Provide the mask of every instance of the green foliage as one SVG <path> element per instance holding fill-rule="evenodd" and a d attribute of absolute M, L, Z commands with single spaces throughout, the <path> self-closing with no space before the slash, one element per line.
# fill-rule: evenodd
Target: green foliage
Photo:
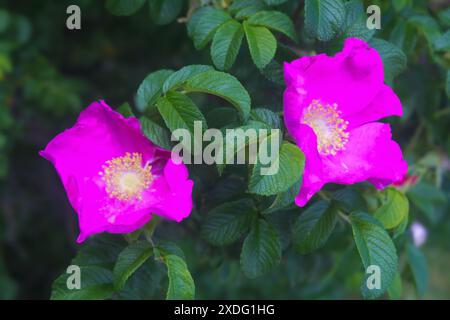
<path fill-rule="evenodd" d="M 376 218 L 383 224 L 384 228 L 389 229 L 395 228 L 400 225 L 403 221 L 408 219 L 409 205 L 408 200 L 404 194 L 394 188 L 387 188 L 379 195 L 382 199 L 382 205 L 375 211 L 374 216 Z"/>
<path fill-rule="evenodd" d="M 423 296 L 427 288 L 428 284 L 428 274 L 426 257 L 424 255 L 417 247 L 410 243 L 407 243 L 407 258 L 408 264 L 413 276 L 417 293 L 419 297 Z"/>
<path fill-rule="evenodd" d="M 246 238 L 243 244 L 240 260 L 242 270 L 247 277 L 254 278 L 264 274 L 280 263 L 281 255 L 281 244 L 277 233 L 274 227 L 261 218 L 254 223 L 250 232 Z"/>
<path fill-rule="evenodd" d="M 309 32 L 321 41 L 328 41 L 341 32 L 342 27 L 345 22 L 345 3 L 341 0 L 305 0 L 305 26 Z"/>
<path fill-rule="evenodd" d="M 391 284 L 397 272 L 397 266 L 398 260 L 395 246 L 388 234 L 380 223 L 369 215 L 361 212 L 354 212 L 349 217 L 353 231 L 353 236 L 365 270 L 370 266 L 377 266 L 380 268 L 381 282 L 381 289 L 374 288 L 369 289 L 366 283 L 366 279 L 364 279 L 361 289 L 363 296 L 367 298 L 375 298 L 384 293 Z"/>
<path fill-rule="evenodd" d="M 308 253 L 316 250 L 323 246 L 329 238 L 335 227 L 338 218 L 337 215 L 338 214 L 336 205 L 332 203 L 331 204 L 325 201 L 320 201 L 315 203 L 302 213 L 292 229 L 293 237 L 293 241 L 297 249 L 302 253 Z"/>

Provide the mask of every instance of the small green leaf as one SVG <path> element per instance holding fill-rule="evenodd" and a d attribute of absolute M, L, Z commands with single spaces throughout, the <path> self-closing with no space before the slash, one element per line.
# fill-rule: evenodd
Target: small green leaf
<path fill-rule="evenodd" d="M 284 34 L 295 42 L 297 41 L 297 36 L 295 30 L 294 25 L 292 21 L 286 14 L 276 11 L 260 11 L 255 14 L 250 16 L 247 22 L 252 25 L 265 27 L 274 31 L 280 32 Z"/>
<path fill-rule="evenodd" d="M 426 257 L 424 255 L 417 247 L 410 243 L 407 243 L 407 254 L 408 264 L 410 268 L 414 278 L 416 290 L 419 297 L 423 296 L 427 288 L 428 284 L 428 274 Z"/>
<path fill-rule="evenodd" d="M 128 102 L 126 102 L 122 104 L 117 108 L 117 110 L 120 114 L 126 118 L 130 117 L 134 117 L 134 115 L 130 105 Z"/>
<path fill-rule="evenodd" d="M 383 63 L 385 78 L 385 82 L 390 82 L 399 74 L 406 69 L 407 61 L 406 57 L 402 50 L 393 44 L 387 41 L 380 39 L 373 38 L 370 42 L 371 46 L 378 51 L 382 59 Z"/>
<path fill-rule="evenodd" d="M 113 271 L 114 279 L 114 283 L 116 290 L 121 290 L 130 276 L 152 255 L 153 249 L 151 245 L 147 242 L 142 241 L 138 241 L 131 244 L 122 251 L 119 255 Z"/>
<path fill-rule="evenodd" d="M 107 10 L 112 14 L 120 16 L 126 16 L 131 15 L 138 11 L 144 4 L 146 0 L 107 0 L 105 4 Z"/>
<path fill-rule="evenodd" d="M 297 249 L 302 253 L 309 253 L 322 247 L 328 239 L 333 231 L 337 221 L 337 208 L 335 204 L 330 204 L 325 201 L 320 201 L 315 203 L 302 213 L 292 229 L 293 241 Z"/>
<path fill-rule="evenodd" d="M 188 32 L 194 40 L 194 45 L 196 49 L 200 49 L 204 48 L 213 37 L 218 28 L 224 23 L 231 20 L 231 16 L 223 10 L 218 9 L 208 6 L 199 9 L 194 13 L 190 20 L 188 24 Z"/>
<path fill-rule="evenodd" d="M 338 34 L 341 33 L 345 22 L 345 15 L 346 15 L 344 2 L 341 0 L 305 0 L 305 27 L 308 32 L 321 41 L 329 41 Z"/>
<path fill-rule="evenodd" d="M 262 69 L 274 58 L 277 46 L 276 40 L 272 33 L 265 27 L 249 25 L 247 21 L 243 21 L 244 29 L 247 41 L 252 59 L 256 66 L 260 69 Z"/>
<path fill-rule="evenodd" d="M 263 0 L 267 5 L 274 6 L 282 4 L 286 2 L 288 0 Z"/>
<path fill-rule="evenodd" d="M 364 281 L 362 285 L 362 293 L 365 298 L 375 298 L 384 293 L 391 284 L 397 272 L 398 259 L 395 247 L 390 237 L 379 221 L 367 214 L 362 212 L 355 212 L 349 216 L 351 223 L 355 242 L 363 263 L 365 275 Z M 366 272 L 369 266 L 376 266 L 380 268 L 381 284 L 381 289 L 374 288 L 369 290 L 366 282 L 368 274 Z"/>
<path fill-rule="evenodd" d="M 435 49 L 439 51 L 450 51 L 450 29 L 443 34 L 436 38 L 434 45 Z"/>
<path fill-rule="evenodd" d="M 255 278 L 264 274 L 277 265 L 278 265 L 281 259 L 281 244 L 275 228 L 262 219 L 259 219 L 253 226 L 250 232 L 246 238 L 243 244 L 240 260 L 242 269 L 245 275 L 250 278 Z"/>
<path fill-rule="evenodd" d="M 163 93 L 167 93 L 170 90 L 174 90 L 179 87 L 183 85 L 189 78 L 207 71 L 214 70 L 211 66 L 205 65 L 190 65 L 184 67 L 177 71 L 171 74 L 164 82 L 162 88 Z"/>
<path fill-rule="evenodd" d="M 259 162 L 254 165 L 249 184 L 249 192 L 261 195 L 271 195 L 286 191 L 301 178 L 304 166 L 304 155 L 298 147 L 290 143 L 283 142 L 280 149 L 278 157 L 270 164 L 274 169 L 278 164 L 278 169 L 275 174 L 269 175 L 261 175 L 261 168 L 266 167 Z"/>
<path fill-rule="evenodd" d="M 169 23 L 173 21 L 179 14 L 183 6 L 183 0 L 149 0 L 149 7 L 150 15 L 152 19 L 155 24 L 160 25 L 164 25 Z"/>
<path fill-rule="evenodd" d="M 258 121 L 267 124 L 270 128 L 279 129 L 281 130 L 282 128 L 281 120 L 279 115 L 272 111 L 268 109 L 264 108 L 256 108 L 251 111 L 251 118 L 256 121 Z"/>
<path fill-rule="evenodd" d="M 161 259 L 165 264 L 167 268 L 167 272 L 169 280 L 168 288 L 166 296 L 166 300 L 191 300 L 195 298 L 195 285 L 191 275 L 185 262 L 183 258 L 179 254 L 175 254 L 169 251 L 173 251 L 173 245 L 171 250 L 165 250 L 168 248 L 163 248 L 159 250 L 161 254 Z"/>
<path fill-rule="evenodd" d="M 295 199 L 297 195 L 299 192 L 302 181 L 302 179 L 300 179 L 290 187 L 287 191 L 280 193 L 277 194 L 274 200 L 270 206 L 262 211 L 263 214 L 268 214 L 279 210 L 287 207 L 295 205 Z"/>
<path fill-rule="evenodd" d="M 345 3 L 346 16 L 344 30 L 344 38 L 348 38 L 353 37 L 361 39 L 367 41 L 371 39 L 375 33 L 375 29 L 369 29 L 366 24 L 367 20 L 367 15 L 366 15 L 363 3 L 359 0 L 351 0 Z"/>
<path fill-rule="evenodd" d="M 409 204 L 408 200 L 404 194 L 398 190 L 390 186 L 381 192 L 382 204 L 375 212 L 374 215 L 384 226 L 387 229 L 392 229 L 396 227 L 401 224 L 404 219 L 407 219 L 409 210 Z"/>
<path fill-rule="evenodd" d="M 101 300 L 109 298 L 114 291 L 112 272 L 102 267 L 92 266 L 87 266 L 85 267 L 80 267 L 80 289 L 68 289 L 67 282 L 70 274 L 63 273 L 60 277 L 57 278 L 53 284 L 51 298 L 53 300 Z"/>
<path fill-rule="evenodd" d="M 220 97 L 226 100 L 236 107 L 245 121 L 248 117 L 250 112 L 250 96 L 240 82 L 232 75 L 222 72 L 213 70 L 201 73 L 189 78 L 183 87 L 186 92 L 202 92 L 212 94 Z"/>
<path fill-rule="evenodd" d="M 202 236 L 210 243 L 214 245 L 221 246 L 228 245 L 234 242 L 238 239 L 248 230 L 255 215 L 255 209 L 251 199 L 244 199 L 231 202 L 225 203 L 211 210 L 207 216 L 202 228 Z"/>
<path fill-rule="evenodd" d="M 241 46 L 242 41 L 244 33 L 243 30 L 242 25 L 234 20 L 230 20 L 219 27 L 213 38 L 213 41 L 211 47 L 211 56 L 215 66 L 221 70 L 227 70 L 233 65 L 238 53 Z"/>
<path fill-rule="evenodd" d="M 139 86 L 136 97 L 136 106 L 139 111 L 143 112 L 150 106 L 154 105 L 157 98 L 161 95 L 162 91 L 163 84 L 165 81 L 173 72 L 172 70 L 159 70 L 148 75 Z"/>
<path fill-rule="evenodd" d="M 206 121 L 202 113 L 190 98 L 183 94 L 175 91 L 169 91 L 166 96 L 158 99 L 156 103 L 158 110 L 167 126 L 172 132 L 178 129 L 185 129 L 189 131 L 195 139 L 194 130 L 194 122 L 198 121 L 202 122 L 202 128 L 203 130 L 207 129 Z M 182 142 L 186 144 L 187 149 L 192 147 L 189 142 Z M 197 143 L 201 143 L 201 141 L 197 141 Z"/>
<path fill-rule="evenodd" d="M 155 144 L 164 149 L 168 150 L 172 149 L 171 148 L 170 132 L 166 128 L 161 126 L 157 123 L 146 117 L 141 117 L 140 122 L 142 131 L 146 137 L 152 141 Z"/>
<path fill-rule="evenodd" d="M 265 9 L 268 6 L 261 0 L 234 0 L 229 8 L 229 12 L 234 15 L 235 19 L 243 19 L 247 18 L 253 14 Z"/>

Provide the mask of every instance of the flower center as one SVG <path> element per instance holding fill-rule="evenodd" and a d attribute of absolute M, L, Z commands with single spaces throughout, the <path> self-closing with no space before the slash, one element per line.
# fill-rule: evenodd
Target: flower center
<path fill-rule="evenodd" d="M 126 153 L 125 156 L 114 158 L 105 162 L 103 166 L 103 172 L 100 173 L 106 185 L 106 191 L 111 198 L 115 198 L 122 200 L 141 199 L 143 191 L 149 187 L 153 179 L 151 172 L 151 166 L 149 165 L 142 166 L 142 155 L 139 153 Z"/>
<path fill-rule="evenodd" d="M 341 111 L 339 111 L 336 102 L 332 105 L 328 104 L 323 104 L 318 100 L 312 100 L 311 104 L 305 109 L 301 122 L 306 125 L 312 128 L 317 137 L 318 152 L 324 155 L 336 155 L 337 152 L 345 149 L 345 146 L 348 141 L 349 134 L 346 130 L 348 125 L 348 121 L 344 121 L 341 117 Z"/>

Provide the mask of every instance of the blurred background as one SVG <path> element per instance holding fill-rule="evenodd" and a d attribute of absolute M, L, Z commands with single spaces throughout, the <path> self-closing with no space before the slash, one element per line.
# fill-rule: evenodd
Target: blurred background
<path fill-rule="evenodd" d="M 148 9 L 143 9 L 129 17 L 112 16 L 105 8 L 104 2 L 91 0 L 49 1 L 0 0 L 0 299 L 47 299 L 50 295 L 52 282 L 70 263 L 78 248 L 75 241 L 78 231 L 76 215 L 70 206 L 56 172 L 49 162 L 39 157 L 38 153 L 56 134 L 73 125 L 80 111 L 96 99 L 105 99 L 108 104 L 117 107 L 126 101 L 133 106 L 136 88 L 149 72 L 165 68 L 177 69 L 185 65 L 197 63 L 211 64 L 209 50 L 196 51 L 186 32 L 186 24 L 177 22 L 157 27 L 149 18 Z M 428 283 L 424 298 L 450 299 L 450 215 L 449 211 L 450 179 L 450 105 L 445 80 L 450 64 L 447 32 L 447 46 L 436 45 L 433 33 L 436 27 L 443 33 L 450 27 L 449 1 L 438 0 L 422 1 L 364 1 L 365 5 L 377 3 L 382 7 L 382 28 L 376 36 L 397 44 L 407 55 L 407 69 L 397 77 L 393 85 L 404 105 L 405 117 L 392 120 L 394 133 L 412 167 L 412 180 L 409 193 L 411 220 L 425 235 L 420 243 L 428 263 Z M 352 270 L 360 265 L 356 250 L 344 250 L 340 241 L 331 240 L 325 248 L 310 255 L 303 256 L 287 251 L 280 266 L 262 279 L 248 280 L 240 273 L 238 256 L 231 247 L 217 251 L 199 244 L 195 231 L 196 215 L 191 221 L 183 223 L 183 232 L 170 226 L 163 226 L 158 232 L 180 239 L 196 284 L 198 298 L 359 298 L 360 273 Z M 272 104 L 274 109 L 281 108 L 282 87 L 276 87 L 255 69 L 244 47 L 230 73 L 238 77 L 250 93 L 255 105 Z M 294 19 L 301 38 L 301 50 L 331 52 L 342 45 L 342 38 L 334 43 L 318 44 L 302 35 L 302 1 L 288 1 L 282 9 Z M 71 3 L 80 6 L 82 15 L 81 30 L 67 30 L 66 25 L 66 9 Z M 413 284 L 407 277 L 403 284 L 403 298 L 415 298 Z M 406 21 L 413 15 L 428 17 L 415 24 Z"/>

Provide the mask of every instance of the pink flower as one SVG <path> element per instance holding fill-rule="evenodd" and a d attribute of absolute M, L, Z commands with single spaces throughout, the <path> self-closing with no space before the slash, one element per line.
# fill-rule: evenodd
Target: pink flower
<path fill-rule="evenodd" d="M 93 103 L 81 113 L 75 125 L 56 136 L 39 154 L 53 163 L 62 181 L 71 204 L 79 216 L 80 234 L 76 242 L 82 243 L 89 235 L 102 232 L 119 233 L 130 233 L 146 224 L 154 214 L 179 222 L 190 214 L 192 207 L 192 195 L 193 182 L 188 179 L 188 171 L 184 164 L 176 164 L 172 161 L 170 152 L 157 147 L 142 134 L 138 120 L 134 117 L 126 118 L 114 111 L 102 101 Z"/>
<path fill-rule="evenodd" d="M 390 125 L 374 121 L 391 115 L 402 116 L 401 102 L 389 86 L 385 85 L 382 61 L 378 53 L 366 43 L 352 37 L 345 41 L 344 49 L 332 57 L 322 54 L 309 57 L 304 57 L 284 65 L 284 74 L 287 87 L 284 94 L 284 118 L 287 129 L 305 156 L 306 160 L 304 174 L 300 191 L 295 200 L 297 205 L 304 206 L 313 195 L 327 183 L 352 184 L 367 180 L 380 189 L 402 178 L 407 173 L 407 164 L 403 159 L 400 147 L 391 138 Z"/>

